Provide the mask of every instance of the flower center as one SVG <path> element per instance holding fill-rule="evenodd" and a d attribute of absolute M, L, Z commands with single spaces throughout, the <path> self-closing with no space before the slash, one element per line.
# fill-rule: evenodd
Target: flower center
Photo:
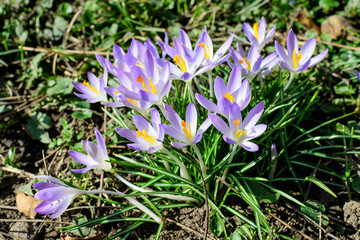
<path fill-rule="evenodd" d="M 138 130 L 136 131 L 137 135 L 137 137 L 141 137 L 139 136 L 144 137 L 142 138 L 148 142 L 152 143 L 156 143 L 156 142 L 155 138 L 147 134 L 145 129 L 144 128 L 142 132 Z"/>
<path fill-rule="evenodd" d="M 254 23 L 253 25 L 253 29 L 255 34 L 255 38 L 259 41 L 259 23 Z"/>
<path fill-rule="evenodd" d="M 141 66 L 145 71 L 145 66 L 140 62 L 142 61 L 137 61 L 136 64 L 137 62 L 136 66 Z"/>
<path fill-rule="evenodd" d="M 239 59 L 240 64 L 244 64 L 247 70 L 248 69 L 250 71 L 251 71 L 251 67 L 250 60 L 247 58 L 241 58 L 243 59 Z"/>
<path fill-rule="evenodd" d="M 239 120 L 236 120 L 232 122 L 237 126 L 236 138 L 237 137 L 238 138 L 244 134 L 248 132 L 246 131 L 244 131 L 238 128 L 240 127 L 238 126 L 240 122 Z"/>
<path fill-rule="evenodd" d="M 190 125 L 189 123 L 184 121 L 183 119 L 181 122 L 181 126 L 183 127 L 183 131 L 190 140 L 191 138 L 191 130 Z"/>
<path fill-rule="evenodd" d="M 181 70 L 183 73 L 187 72 L 187 70 L 184 58 L 179 55 L 175 55 L 174 60 L 174 61 Z"/>
<path fill-rule="evenodd" d="M 87 82 L 84 80 L 82 84 L 86 86 L 95 93 L 99 95 L 100 96 L 101 95 L 98 89 L 94 87 L 88 82 Z"/>
<path fill-rule="evenodd" d="M 151 84 L 147 85 L 146 85 L 144 81 L 142 76 L 139 76 L 137 79 L 137 81 L 142 83 L 142 88 L 143 86 L 144 91 L 151 93 L 153 93 L 157 95 L 157 92 L 155 86 L 152 81 L 150 76 L 149 79 L 149 83 Z"/>
<path fill-rule="evenodd" d="M 226 99 L 228 99 L 232 104 L 235 100 L 234 97 L 230 95 L 230 92 L 227 92 L 227 93 L 223 95 Z"/>
<path fill-rule="evenodd" d="M 210 59 L 210 54 L 209 56 L 210 51 L 209 46 L 204 44 L 204 42 L 201 43 L 197 45 L 201 47 L 204 49 L 205 53 L 205 57 L 206 59 Z"/>
<path fill-rule="evenodd" d="M 302 54 L 300 50 L 298 55 L 297 53 L 296 55 L 295 50 L 294 48 L 293 53 L 293 65 L 295 69 L 296 69 L 299 64 L 299 63 L 302 58 Z"/>

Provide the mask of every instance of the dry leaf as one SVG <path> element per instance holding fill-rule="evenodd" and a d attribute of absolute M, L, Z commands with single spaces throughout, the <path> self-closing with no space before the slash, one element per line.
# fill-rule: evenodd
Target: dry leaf
<path fill-rule="evenodd" d="M 351 26 L 346 20 L 344 17 L 337 15 L 333 15 L 329 17 L 321 24 L 321 32 L 324 33 L 328 34 L 330 35 L 332 39 L 345 38 L 345 37 L 349 38 L 349 36 L 347 36 L 347 31 L 344 29 L 349 28 L 351 28 Z M 347 39 L 350 40 L 352 39 Z"/>
<path fill-rule="evenodd" d="M 24 213 L 24 214 L 32 219 L 34 219 L 37 213 L 33 210 L 43 201 L 41 200 L 36 199 L 32 196 L 29 196 L 25 195 L 22 191 L 18 191 L 16 197 L 16 205 L 19 212 Z"/>
<path fill-rule="evenodd" d="M 299 12 L 297 16 L 296 15 L 296 20 L 300 22 L 302 24 L 308 29 L 310 29 L 314 31 L 318 34 L 320 34 L 320 29 L 318 25 L 308 16 L 307 11 L 305 8 L 304 10 L 300 11 Z"/>
<path fill-rule="evenodd" d="M 102 234 L 100 233 L 97 234 L 91 237 L 82 238 L 80 237 L 74 237 L 68 236 L 65 234 L 63 234 L 60 236 L 61 240 L 100 240 L 102 238 Z"/>

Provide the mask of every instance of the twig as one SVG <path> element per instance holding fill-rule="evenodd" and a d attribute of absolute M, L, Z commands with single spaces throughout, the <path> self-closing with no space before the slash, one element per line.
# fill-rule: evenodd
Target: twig
<path fill-rule="evenodd" d="M 74 223 L 64 222 L 59 222 L 51 220 L 32 219 L 0 219 L 0 222 L 40 222 L 56 224 L 65 224 L 70 225 Z"/>
<path fill-rule="evenodd" d="M 44 150 L 42 150 L 43 161 L 44 163 L 45 170 L 47 175 L 49 175 L 48 169 L 47 166 L 44 155 Z"/>
<path fill-rule="evenodd" d="M 168 218 L 164 218 L 167 219 L 165 220 L 175 224 L 176 225 L 196 235 L 201 238 L 205 236 L 204 235 L 194 230 L 187 226 L 173 220 Z M 216 240 L 216 239 L 211 236 L 209 236 L 205 239 L 211 238 L 209 239 Z"/>
<path fill-rule="evenodd" d="M 1 169 L 5 171 L 15 173 L 20 175 L 18 176 L 25 177 L 33 178 L 35 175 L 31 173 L 27 172 L 24 170 L 19 169 L 9 166 L 1 166 Z"/>
<path fill-rule="evenodd" d="M 285 222 L 273 214 L 269 212 L 266 213 L 268 214 L 272 217 L 279 221 L 282 224 L 287 227 L 291 230 L 295 232 L 300 234 L 301 235 L 305 238 L 311 240 L 313 239 L 300 231 L 294 228 L 293 228 Z"/>
<path fill-rule="evenodd" d="M 4 205 L 0 205 L 1 210 L 2 209 L 17 210 L 18 210 L 16 206 L 10 206 Z"/>

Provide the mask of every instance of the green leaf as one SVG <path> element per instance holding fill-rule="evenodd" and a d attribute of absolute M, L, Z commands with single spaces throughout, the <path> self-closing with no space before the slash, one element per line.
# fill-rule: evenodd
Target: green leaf
<path fill-rule="evenodd" d="M 36 139 L 40 140 L 42 143 L 49 144 L 51 141 L 48 132 L 45 131 L 45 129 L 49 129 L 52 125 L 52 122 L 50 117 L 45 114 L 41 112 L 38 112 L 27 119 L 27 122 L 26 127 L 28 130 L 31 136 L 32 136 Z"/>
<path fill-rule="evenodd" d="M 246 240 L 247 238 L 245 236 L 245 232 L 241 229 L 236 229 L 230 236 L 230 240 Z"/>
<path fill-rule="evenodd" d="M 21 186 L 17 188 L 15 192 L 21 191 L 28 195 L 32 196 L 34 195 L 32 185 L 36 182 L 34 181 L 38 181 L 35 179 L 31 179 L 27 184 L 21 185 Z"/>
<path fill-rule="evenodd" d="M 214 235 L 218 237 L 224 232 L 223 225 L 220 221 L 223 221 L 217 217 L 215 217 L 211 220 L 210 224 L 210 228 Z"/>
<path fill-rule="evenodd" d="M 71 232 L 78 236 L 81 236 L 83 238 L 88 236 L 92 236 L 95 235 L 95 230 L 91 228 L 87 227 L 83 227 L 72 231 Z M 75 218 L 73 222 L 75 225 L 79 225 L 88 222 L 88 218 L 87 220 L 86 216 L 79 214 L 76 219 Z"/>
<path fill-rule="evenodd" d="M 322 189 L 331 195 L 335 197 L 337 197 L 335 193 L 331 190 L 323 183 L 320 181 L 315 177 L 311 176 L 307 176 L 305 179 L 305 181 L 309 181 L 315 184 Z"/>
<path fill-rule="evenodd" d="M 357 192 L 358 193 L 360 193 L 360 177 L 358 176 L 355 178 L 354 179 L 352 183 L 352 186 L 353 190 Z"/>
<path fill-rule="evenodd" d="M 327 226 L 329 223 L 328 219 L 329 220 L 327 216 L 323 214 L 325 211 L 325 206 L 321 203 L 315 200 L 307 200 L 304 207 L 303 205 L 301 208 L 301 212 L 302 212 L 315 221 L 319 224 L 320 224 L 320 217 L 322 226 Z"/>
<path fill-rule="evenodd" d="M 72 13 L 73 11 L 72 5 L 70 3 L 66 2 L 65 2 L 61 4 L 60 4 L 59 8 L 62 13 L 62 14 L 66 15 Z"/>
<path fill-rule="evenodd" d="M 56 80 L 55 79 L 55 84 L 51 87 L 47 89 L 47 94 L 51 96 L 51 95 L 60 94 L 66 95 L 71 93 L 73 89 L 72 81 L 70 78 L 64 77 L 65 78 L 60 78 Z"/>
<path fill-rule="evenodd" d="M 341 81 L 340 83 L 334 86 L 335 93 L 339 95 L 351 96 L 351 95 L 355 94 L 355 89 L 353 89 L 351 85 L 347 85 L 343 82 Z"/>
<path fill-rule="evenodd" d="M 86 111 L 77 111 L 73 113 L 72 112 L 72 117 L 76 118 L 77 119 L 84 119 L 91 118 L 92 116 L 92 112 L 88 110 L 84 110 Z"/>

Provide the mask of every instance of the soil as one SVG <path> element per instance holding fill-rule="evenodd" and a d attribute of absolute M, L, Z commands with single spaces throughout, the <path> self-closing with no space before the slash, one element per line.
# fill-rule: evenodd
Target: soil
<path fill-rule="evenodd" d="M 276 233 L 298 239 L 360 239 L 356 230 L 360 227 L 360 203 L 355 196 L 349 202 L 347 193 L 340 189 L 334 189 L 339 198 L 334 198 L 312 186 L 310 195 L 325 205 L 326 210 L 325 215 L 329 216 L 329 225 L 321 228 L 306 218 L 300 211 L 299 207 L 283 198 L 274 203 L 261 203 L 261 207 L 266 214 L 272 230 Z M 34 139 L 26 132 L 24 116 L 16 116 L 22 119 L 1 133 L 0 152 L 3 160 L 11 146 L 15 146 L 17 159 L 20 164 L 19 168 L 29 174 L 47 174 L 57 177 L 61 177 L 61 172 L 69 172 L 68 165 L 71 160 L 67 153 L 68 148 L 60 148 L 50 149 L 45 145 Z M 60 230 L 56 229 L 59 224 L 43 222 L 27 222 L 28 218 L 15 209 L 15 191 L 21 186 L 29 182 L 29 177 L 24 172 L 16 173 L 5 170 L 1 179 L 0 192 L 0 239 L 55 239 L 60 237 Z M 161 234 L 159 239 L 182 239 L 189 240 L 201 239 L 204 233 L 205 207 L 185 208 L 168 210 L 161 212 L 166 220 L 165 227 Z M 103 119 L 99 113 L 91 120 L 74 120 L 71 116 L 72 111 L 68 109 L 59 114 L 51 111 L 47 114 L 52 117 L 55 126 L 51 131 L 51 137 L 56 137 L 60 135 L 61 127 L 58 123 L 60 118 L 67 119 L 71 125 L 75 135 L 85 129 L 85 138 L 91 139 L 95 138 L 93 130 L 94 126 L 101 129 L 103 124 Z M 131 234 L 130 239 L 153 239 L 158 228 L 156 224 L 145 223 Z M 105 237 L 118 232 L 132 223 L 121 223 L 107 224 L 94 227 L 97 232 L 101 232 Z M 253 212 L 251 208 L 242 202 L 239 198 L 231 197 L 224 203 L 227 205 L 251 218 Z M 228 222 L 226 224 L 228 236 L 243 223 L 232 214 L 223 210 Z M 81 212 L 91 219 L 92 215 L 88 209 L 74 211 L 68 211 L 61 218 L 61 222 L 72 222 L 77 213 Z M 102 214 L 108 214 L 119 209 L 102 209 Z M 36 220 L 52 220 L 47 216 L 37 215 Z M 208 239 L 221 239 L 213 234 L 209 228 Z M 98 172 L 94 172 L 87 176 L 98 180 Z M 300 198 L 300 194 L 292 193 L 294 197 Z M 133 216 L 138 216 L 140 212 L 132 212 Z M 46 167 L 43 160 L 43 155 L 46 159 Z M 285 186 L 275 186 L 280 189 Z"/>

